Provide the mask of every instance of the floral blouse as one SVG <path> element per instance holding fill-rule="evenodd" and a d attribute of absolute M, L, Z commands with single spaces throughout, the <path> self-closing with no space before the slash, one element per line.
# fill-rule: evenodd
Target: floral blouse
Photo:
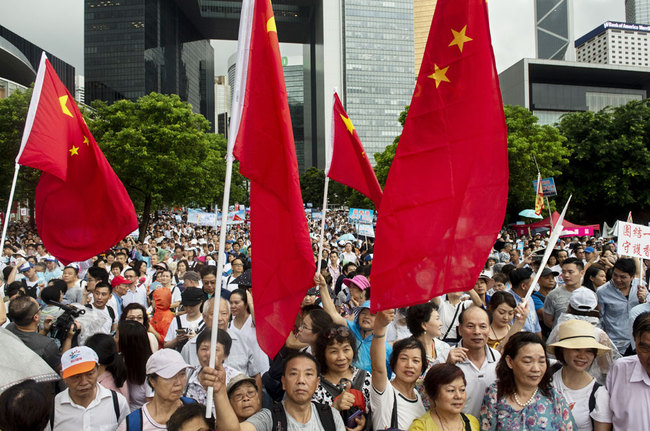
<path fill-rule="evenodd" d="M 320 382 L 312 398 L 313 401 L 323 404 L 332 405 L 334 401 L 334 397 L 330 393 Z M 362 386 L 360 390 L 363 395 L 366 407 L 366 413 L 369 411 L 370 403 L 371 374 L 367 372 Z M 349 380 L 354 381 L 361 369 L 353 367 L 353 377 Z M 326 380 L 322 375 L 320 380 Z M 336 386 L 336 383 L 331 382 L 332 385 Z"/>
<path fill-rule="evenodd" d="M 497 399 L 497 387 L 496 382 L 489 386 L 484 397 L 479 419 L 482 430 L 494 431 L 498 430 L 557 431 L 577 431 L 577 427 L 566 400 L 555 388 L 551 388 L 551 398 L 547 397 L 540 392 L 537 393 L 534 400 L 531 404 L 519 411 L 515 411 L 503 398 Z"/>
<path fill-rule="evenodd" d="M 434 360 L 427 351 L 427 367 L 424 373 L 417 379 L 415 388 L 419 393 L 424 406 L 427 411 L 430 409 L 430 402 L 425 390 L 423 383 L 425 375 L 431 367 L 436 364 L 445 362 L 452 347 L 447 343 L 438 339 L 434 338 L 434 348 L 436 353 L 436 357 Z"/>

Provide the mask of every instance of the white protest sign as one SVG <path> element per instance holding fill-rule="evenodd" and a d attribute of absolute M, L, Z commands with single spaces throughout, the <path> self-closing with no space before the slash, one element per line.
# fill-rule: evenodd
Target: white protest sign
<path fill-rule="evenodd" d="M 367 224 L 363 223 L 358 225 L 358 227 L 357 231 L 358 235 L 369 237 L 375 237 L 374 229 L 372 224 Z"/>
<path fill-rule="evenodd" d="M 650 259 L 650 227 L 642 225 L 618 221 L 618 238 L 617 249 L 619 254 L 631 257 L 637 257 L 643 259 Z"/>

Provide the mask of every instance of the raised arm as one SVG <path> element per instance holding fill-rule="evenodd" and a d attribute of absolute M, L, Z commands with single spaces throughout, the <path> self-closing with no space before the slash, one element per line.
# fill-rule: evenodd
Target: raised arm
<path fill-rule="evenodd" d="M 372 377 L 371 378 L 373 387 L 379 392 L 383 392 L 389 382 L 386 364 L 386 351 L 385 342 L 386 328 L 390 322 L 394 320 L 394 309 L 378 312 L 375 318 L 373 336 L 370 349 Z"/>
<path fill-rule="evenodd" d="M 319 287 L 323 309 L 329 314 L 335 324 L 341 326 L 347 326 L 347 322 L 337 311 L 333 301 L 331 297 L 324 278 L 321 274 L 317 273 L 314 277 L 314 281 Z"/>
<path fill-rule="evenodd" d="M 530 310 L 530 300 L 525 305 L 524 307 L 522 302 L 515 309 L 515 321 L 509 331 L 499 343 L 495 349 L 501 353 L 507 342 L 511 336 L 521 331 L 528 317 Z"/>

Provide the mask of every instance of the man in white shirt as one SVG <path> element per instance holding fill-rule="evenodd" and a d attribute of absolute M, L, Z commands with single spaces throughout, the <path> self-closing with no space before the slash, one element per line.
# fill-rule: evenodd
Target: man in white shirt
<path fill-rule="evenodd" d="M 105 388 L 97 383 L 98 373 L 98 357 L 93 350 L 85 346 L 78 346 L 67 351 L 61 356 L 62 376 L 68 388 L 56 396 L 54 404 L 54 413 L 51 421 L 52 429 L 59 431 L 68 431 L 114 429 L 124 420 L 129 413 L 129 405 L 124 396 L 111 390 Z"/>
<path fill-rule="evenodd" d="M 116 330 L 118 321 L 118 317 L 113 305 L 108 304 L 112 298 L 112 289 L 111 285 L 105 282 L 98 282 L 92 294 L 93 298 L 92 304 L 87 304 L 86 307 L 94 310 L 103 315 L 104 319 L 104 323 L 102 327 L 101 332 L 106 334 L 110 334 Z"/>
<path fill-rule="evenodd" d="M 132 303 L 137 303 L 141 305 L 146 309 L 148 306 L 146 289 L 142 286 L 138 286 L 136 282 L 138 278 L 134 269 L 132 268 L 127 268 L 124 272 L 124 278 L 128 280 L 131 283 L 127 285 L 127 289 L 125 294 L 122 298 L 124 307 Z"/>
<path fill-rule="evenodd" d="M 612 411 L 612 422 L 615 430 L 650 430 L 650 415 L 648 411 L 650 404 L 650 311 L 639 315 L 635 320 L 633 326 L 633 337 L 636 345 L 637 355 L 624 357 L 616 361 L 608 373 L 606 385 L 610 395 L 610 407 Z"/>
<path fill-rule="evenodd" d="M 457 365 L 463 371 L 466 381 L 466 401 L 462 412 L 478 417 L 486 387 L 496 381 L 496 366 L 501 356 L 498 352 L 487 345 L 490 323 L 488 312 L 476 306 L 471 306 L 462 312 L 459 317 L 459 328 L 461 339 L 459 346 L 450 351 L 447 359 L 448 363 Z"/>

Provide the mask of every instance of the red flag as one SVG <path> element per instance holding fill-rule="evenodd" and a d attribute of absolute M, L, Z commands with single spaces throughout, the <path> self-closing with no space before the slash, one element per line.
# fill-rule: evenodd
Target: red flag
<path fill-rule="evenodd" d="M 240 172 L 251 181 L 250 200 L 251 240 L 255 245 L 255 257 L 251 273 L 256 317 L 257 339 L 262 349 L 272 358 L 280 350 L 294 325 L 294 320 L 306 292 L 313 284 L 315 266 L 300 189 L 298 168 L 276 28 L 270 0 L 245 0 L 242 5 L 238 51 L 238 59 L 233 119 L 236 139 L 233 152 L 239 163 Z M 287 275 L 286 268 L 291 268 L 291 273 Z"/>
<path fill-rule="evenodd" d="M 536 190 L 535 211 L 535 215 L 540 215 L 545 206 L 544 205 L 543 192 L 541 180 L 541 173 L 538 172 L 537 186 Z"/>
<path fill-rule="evenodd" d="M 378 310 L 420 303 L 447 292 L 464 291 L 472 288 L 487 258 L 502 224 L 506 207 L 508 174 L 506 127 L 489 31 L 486 2 L 473 0 L 438 0 L 416 86 L 403 132 L 389 174 L 378 216 L 372 273 L 372 310 Z"/>
<path fill-rule="evenodd" d="M 382 191 L 370 162 L 352 122 L 345 111 L 336 92 L 333 96 L 332 133 L 325 173 L 328 177 L 358 191 L 370 199 L 378 209 L 381 202 Z"/>
<path fill-rule="evenodd" d="M 48 251 L 64 263 L 85 260 L 111 247 L 137 228 L 137 219 L 133 205 L 123 185 L 115 174 L 89 131 L 73 98 L 59 79 L 50 63 L 43 53 L 31 101 L 20 151 L 16 159 L 18 164 L 32 167 L 43 171 L 36 190 L 35 203 L 35 219 L 39 235 Z"/>

